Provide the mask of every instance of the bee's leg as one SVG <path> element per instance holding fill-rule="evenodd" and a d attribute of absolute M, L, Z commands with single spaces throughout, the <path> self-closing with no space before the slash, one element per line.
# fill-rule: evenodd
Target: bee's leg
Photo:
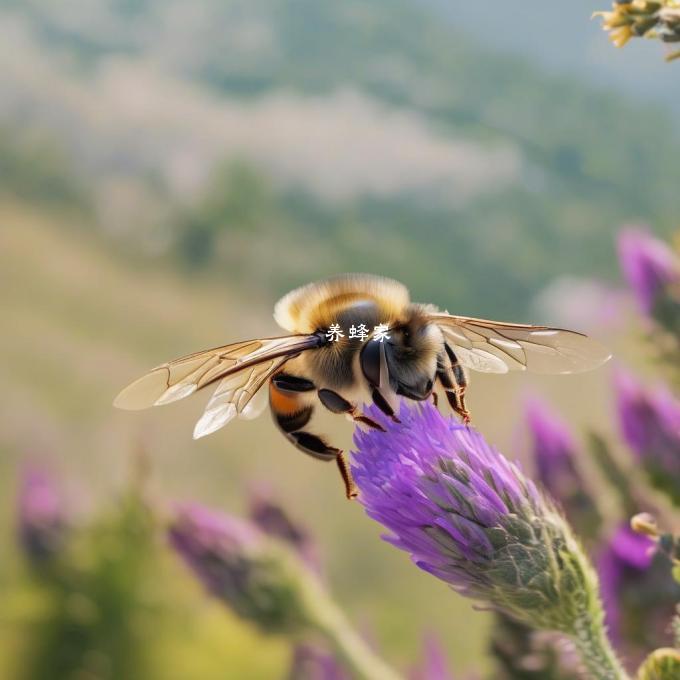
<path fill-rule="evenodd" d="M 433 391 L 431 395 L 433 405 L 434 405 L 436 409 L 438 406 L 438 395 L 437 393 Z"/>
<path fill-rule="evenodd" d="M 395 422 L 400 423 L 401 421 L 395 413 L 392 407 L 377 387 L 372 388 L 372 399 L 378 408 Z"/>
<path fill-rule="evenodd" d="M 439 370 L 437 375 L 444 388 L 450 405 L 454 412 L 461 416 L 463 422 L 467 425 L 470 421 L 470 412 L 467 410 L 465 402 L 465 393 L 467 386 L 467 377 L 454 352 L 447 342 L 445 348 L 450 365 L 449 370 Z"/>
<path fill-rule="evenodd" d="M 349 464 L 345 455 L 341 450 L 336 457 L 336 462 L 345 486 L 345 493 L 348 500 L 355 499 L 358 495 L 358 491 L 354 482 Z"/>
<path fill-rule="evenodd" d="M 314 383 L 304 378 L 279 372 L 270 382 L 269 388 L 270 406 L 275 422 L 290 442 L 303 452 L 319 460 L 326 461 L 336 461 L 344 483 L 347 498 L 354 498 L 357 494 L 346 459 L 342 451 L 327 444 L 322 437 L 302 429 L 310 422 L 314 408 L 305 393 L 310 393 L 316 389 Z"/>
<path fill-rule="evenodd" d="M 381 425 L 374 420 L 360 413 L 357 406 L 343 397 L 333 390 L 323 388 L 318 390 L 318 397 L 322 404 L 330 411 L 337 414 L 346 414 L 356 422 L 359 422 L 373 428 L 378 429 L 384 432 L 385 430 Z"/>
<path fill-rule="evenodd" d="M 380 410 L 387 415 L 395 422 L 401 422 L 397 416 L 388 401 L 380 391 L 381 387 L 389 385 L 388 370 L 385 355 L 384 345 L 376 341 L 371 341 L 362 350 L 360 354 L 360 366 L 363 374 L 371 388 L 371 396 L 373 401 Z"/>
<path fill-rule="evenodd" d="M 439 369 L 437 372 L 437 378 L 444 389 L 447 400 L 453 411 L 457 413 L 460 413 L 461 408 L 455 384 L 451 378 L 450 371 L 443 369 Z"/>

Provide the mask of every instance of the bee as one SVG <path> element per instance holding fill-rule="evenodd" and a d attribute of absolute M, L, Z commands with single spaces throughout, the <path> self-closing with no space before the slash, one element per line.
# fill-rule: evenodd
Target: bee
<path fill-rule="evenodd" d="M 357 496 L 344 452 L 307 428 L 317 405 L 369 427 L 384 428 L 362 412 L 360 404 L 373 403 L 385 414 L 397 422 L 396 404 L 399 397 L 417 401 L 436 398 L 435 387 L 444 392 L 451 409 L 467 424 L 471 420 L 465 399 L 469 370 L 492 373 L 522 370 L 551 374 L 574 373 L 596 368 L 611 358 L 609 352 L 597 342 L 578 332 L 542 326 L 516 324 L 452 315 L 430 304 L 411 303 L 408 289 L 396 280 L 367 274 L 347 274 L 304 285 L 285 295 L 275 306 L 274 319 L 287 334 L 225 345 L 191 354 L 160 365 L 122 390 L 113 403 L 119 408 L 133 410 L 172 403 L 211 385 L 217 386 L 194 430 L 195 439 L 217 431 L 235 417 L 254 418 L 266 408 L 266 394 L 274 421 L 289 442 L 314 458 L 337 463 L 348 499 Z M 368 329 L 383 329 L 381 336 L 365 337 Z"/>

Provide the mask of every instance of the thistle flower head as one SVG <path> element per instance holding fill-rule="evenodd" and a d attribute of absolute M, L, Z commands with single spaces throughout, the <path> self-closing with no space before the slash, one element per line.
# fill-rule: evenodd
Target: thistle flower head
<path fill-rule="evenodd" d="M 18 535 L 25 554 L 34 563 L 44 563 L 54 556 L 62 547 L 67 523 L 64 508 L 63 500 L 51 476 L 44 470 L 36 468 L 26 470 L 22 481 L 18 499 Z"/>
<path fill-rule="evenodd" d="M 225 602 L 239 615 L 254 622 L 265 631 L 294 632 L 307 624 L 305 603 L 302 593 L 302 576 L 294 562 L 254 526 L 235 518 L 212 511 L 197 505 L 180 507 L 169 528 L 169 536 L 171 544 L 211 594 Z"/>
<path fill-rule="evenodd" d="M 411 408 L 403 403 L 399 415 L 402 423 L 393 423 L 372 407 L 367 415 L 380 421 L 386 431 L 358 431 L 355 437 L 356 452 L 353 459 L 353 471 L 366 512 L 391 532 L 385 539 L 411 554 L 413 561 L 422 569 L 440 578 L 462 594 L 480 599 L 530 625 L 574 634 L 586 617 L 601 618 L 594 574 L 564 519 L 519 468 L 486 443 L 479 433 L 443 416 L 430 403 Z"/>
<path fill-rule="evenodd" d="M 645 314 L 654 316 L 668 292 L 670 287 L 678 285 L 680 281 L 680 260 L 664 242 L 641 230 L 630 228 L 622 230 L 618 239 L 619 260 L 625 277 L 637 300 L 640 307 Z"/>
<path fill-rule="evenodd" d="M 675 502 L 680 504 L 680 405 L 666 389 L 648 390 L 627 373 L 620 371 L 615 376 L 618 415 L 621 431 L 626 442 L 637 458 L 645 467 L 653 483 L 660 489 L 668 493 Z"/>

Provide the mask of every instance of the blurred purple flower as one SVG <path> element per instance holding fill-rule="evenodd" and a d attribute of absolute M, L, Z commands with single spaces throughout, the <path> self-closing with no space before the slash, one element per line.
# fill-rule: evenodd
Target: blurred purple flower
<path fill-rule="evenodd" d="M 18 531 L 19 539 L 25 553 L 31 561 L 37 564 L 47 562 L 58 553 L 63 545 L 67 523 L 63 500 L 52 477 L 45 469 L 31 468 L 24 473 L 18 497 Z"/>
<path fill-rule="evenodd" d="M 626 521 L 616 529 L 599 556 L 596 565 L 600 578 L 603 599 L 605 607 L 606 621 L 611 638 L 617 642 L 621 640 L 621 609 L 620 602 L 623 588 L 628 580 L 639 580 L 640 573 L 649 568 L 653 560 L 654 542 L 648 537 L 635 532 Z"/>
<path fill-rule="evenodd" d="M 655 486 L 668 493 L 675 502 L 680 504 L 680 404 L 665 388 L 658 388 L 653 391 L 645 388 L 629 374 L 620 370 L 615 374 L 615 385 L 617 396 L 617 406 L 620 428 L 625 440 L 639 461 L 643 464 Z"/>
<path fill-rule="evenodd" d="M 308 643 L 302 643 L 295 646 L 290 671 L 288 675 L 289 680 L 350 680 L 350 676 L 347 672 L 338 662 L 336 655 L 327 650 Z"/>
<path fill-rule="evenodd" d="M 532 455 L 536 468 L 538 479 L 551 496 L 559 502 L 570 521 L 582 538 L 594 538 L 599 525 L 599 515 L 576 464 L 577 446 L 565 423 L 539 399 L 531 399 L 526 403 L 525 414 L 530 434 Z"/>
<path fill-rule="evenodd" d="M 526 405 L 526 419 L 532 439 L 532 452 L 540 482 L 557 499 L 569 497 L 577 487 L 581 486 L 582 480 L 573 460 L 576 449 L 576 445 L 565 423 L 542 402 L 537 399 L 530 399 Z"/>
<path fill-rule="evenodd" d="M 445 652 L 438 637 L 432 634 L 429 634 L 424 637 L 422 660 L 421 664 L 417 667 L 409 674 L 410 680 L 453 680 L 453 677 L 448 670 L 448 665 Z"/>
<path fill-rule="evenodd" d="M 316 571 L 320 571 L 320 565 L 317 550 L 313 540 L 305 528 L 294 521 L 287 512 L 274 498 L 272 493 L 264 487 L 259 487 L 251 491 L 249 506 L 249 515 L 253 522 L 265 534 L 283 541 L 293 547 L 303 560 Z"/>
<path fill-rule="evenodd" d="M 316 575 L 295 552 L 280 542 L 273 541 L 253 524 L 195 505 L 178 507 L 168 531 L 171 544 L 211 594 L 232 608 L 237 614 L 259 626 L 262 631 L 287 634 L 299 641 L 300 636 L 313 634 L 328 642 L 356 676 L 394 680 L 398 678 L 354 630 L 320 584 Z M 345 677 L 330 675 L 331 671 L 340 672 L 335 660 L 307 651 L 299 651 L 299 662 L 308 662 L 321 673 L 327 671 L 327 675 L 309 677 Z"/>
<path fill-rule="evenodd" d="M 169 528 L 169 536 L 171 544 L 211 594 L 228 604 L 237 614 L 256 623 L 265 630 L 292 632 L 306 623 L 299 590 L 300 581 L 292 564 L 278 551 L 268 544 L 266 537 L 253 525 L 233 517 L 209 510 L 198 505 L 188 505 L 179 508 Z"/>
<path fill-rule="evenodd" d="M 485 601 L 532 626 L 574 634 L 581 607 L 587 607 L 590 623 L 596 628 L 599 607 L 595 575 L 561 515 L 520 470 L 484 441 L 482 435 L 450 418 L 444 418 L 434 406 L 424 403 L 411 408 L 402 402 L 399 424 L 383 416 L 374 406 L 366 414 L 380 422 L 387 432 L 357 430 L 352 468 L 366 512 L 392 532 L 384 539 L 410 553 L 416 566 L 442 579 L 462 594 Z M 578 602 L 571 601 L 578 590 Z"/>
<path fill-rule="evenodd" d="M 619 259 L 625 277 L 635 296 L 642 311 L 647 315 L 656 316 L 659 305 L 673 288 L 680 284 L 680 260 L 667 244 L 641 229 L 627 228 L 620 232 L 618 240 Z"/>

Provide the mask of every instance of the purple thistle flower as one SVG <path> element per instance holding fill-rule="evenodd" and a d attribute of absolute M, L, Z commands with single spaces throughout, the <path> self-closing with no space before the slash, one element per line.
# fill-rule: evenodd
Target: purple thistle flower
<path fill-rule="evenodd" d="M 565 520 L 552 504 L 520 470 L 486 442 L 478 432 L 442 416 L 434 406 L 426 402 L 412 407 L 403 402 L 399 412 L 400 423 L 393 422 L 373 406 L 365 414 L 381 423 L 387 432 L 374 429 L 356 432 L 352 469 L 366 513 L 391 531 L 384 539 L 410 554 L 416 565 L 444 581 L 464 595 L 479 599 L 536 629 L 561 631 L 573 638 L 595 678 L 625 677 L 604 635 L 603 620 L 596 576 Z"/>
<path fill-rule="evenodd" d="M 421 664 L 412 671 L 409 676 L 411 680 L 453 680 L 453 677 L 448 670 L 448 665 L 446 655 L 438 637 L 432 634 L 428 634 L 424 639 L 423 644 L 423 658 Z"/>
<path fill-rule="evenodd" d="M 64 541 L 67 522 L 62 498 L 51 476 L 44 469 L 32 468 L 25 471 L 18 497 L 18 536 L 23 549 L 30 561 L 36 564 L 42 564 L 50 560 L 61 550 Z"/>
<path fill-rule="evenodd" d="M 653 391 L 645 388 L 626 372 L 618 371 L 615 377 L 615 386 L 617 394 L 617 409 L 621 432 L 626 442 L 636 457 L 645 467 L 653 484 L 670 496 L 676 504 L 680 504 L 680 404 L 663 386 Z"/>
<path fill-rule="evenodd" d="M 674 291 L 680 283 L 680 261 L 675 253 L 662 241 L 642 229 L 628 228 L 621 231 L 618 241 L 619 260 L 625 277 L 634 294 L 643 313 L 655 318 L 663 324 L 671 319 L 666 319 L 666 313 L 672 313 L 673 309 L 666 309 L 669 303 L 678 313 L 678 301 Z"/>
<path fill-rule="evenodd" d="M 658 556 L 656 543 L 647 536 L 636 532 L 626 523 L 616 528 L 597 559 L 597 566 L 600 577 L 610 637 L 624 650 L 633 667 L 637 666 L 649 650 L 662 644 L 671 642 L 668 622 L 673 616 L 675 604 L 680 596 L 680 588 L 670 573 L 666 559 Z"/>
<path fill-rule="evenodd" d="M 596 507 L 587 491 L 587 487 L 575 461 L 578 449 L 574 440 L 565 423 L 539 400 L 532 399 L 527 402 L 525 413 L 531 439 L 532 456 L 536 467 L 538 479 L 551 496 L 558 501 L 572 524 L 583 537 L 592 538 L 597 532 L 599 517 Z"/>
<path fill-rule="evenodd" d="M 316 645 L 308 644 L 298 644 L 294 648 L 291 666 L 288 676 L 289 680 L 350 680 L 350 676 L 347 672 L 339 663 L 335 654 Z"/>
<path fill-rule="evenodd" d="M 573 460 L 577 446 L 565 423 L 539 400 L 533 399 L 526 404 L 526 418 L 532 439 L 532 452 L 540 482 L 557 499 L 570 498 L 575 488 L 582 487 L 582 480 Z"/>
<path fill-rule="evenodd" d="M 235 518 L 209 510 L 197 505 L 180 507 L 169 529 L 169 536 L 171 544 L 211 594 L 225 602 L 239 615 L 255 622 L 265 630 L 292 632 L 306 625 L 304 606 L 300 603 L 299 583 L 294 566 L 267 541 L 265 536 L 253 525 Z"/>
<path fill-rule="evenodd" d="M 267 535 L 280 540 L 291 546 L 300 556 L 306 564 L 316 571 L 320 571 L 320 564 L 315 543 L 305 528 L 294 521 L 283 507 L 273 499 L 273 495 L 269 490 L 263 487 L 259 487 L 251 492 L 250 496 L 249 513 L 250 517 L 256 526 Z"/>
<path fill-rule="evenodd" d="M 616 529 L 598 559 L 596 564 L 600 579 L 608 629 L 613 640 L 621 641 L 621 618 L 622 614 L 620 604 L 621 592 L 627 581 L 639 581 L 640 574 L 650 566 L 653 558 L 654 542 L 648 537 L 635 532 L 628 523 L 624 523 Z"/>

